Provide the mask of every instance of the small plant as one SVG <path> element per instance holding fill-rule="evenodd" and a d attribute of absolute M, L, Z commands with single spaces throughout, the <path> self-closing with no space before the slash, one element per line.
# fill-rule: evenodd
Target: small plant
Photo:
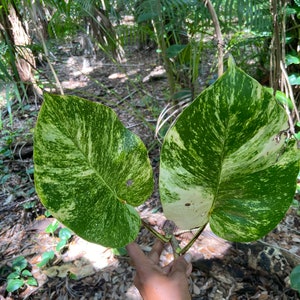
<path fill-rule="evenodd" d="M 0 155 L 5 159 L 13 159 L 18 141 L 22 140 L 26 140 L 31 138 L 32 134 L 31 132 L 27 132 L 22 128 L 17 129 L 13 129 L 9 128 L 1 131 L 1 132 Z"/>
<path fill-rule="evenodd" d="M 72 236 L 72 232 L 67 228 L 61 228 L 58 233 L 59 240 L 56 246 L 56 250 L 57 252 L 61 252 L 64 250 Z M 41 261 L 36 265 L 41 268 L 45 266 L 51 262 L 54 258 L 55 257 L 55 253 L 54 249 L 49 251 L 45 252 L 42 254 Z M 45 230 L 45 232 L 51 234 L 49 235 L 54 236 L 55 232 L 58 228 L 59 226 L 59 222 L 55 219 Z M 45 215 L 48 212 L 46 211 Z"/>
<path fill-rule="evenodd" d="M 295 267 L 292 271 L 290 275 L 290 279 L 291 285 L 292 288 L 300 293 L 300 265 L 299 265 Z"/>
<path fill-rule="evenodd" d="M 11 159 L 13 156 L 13 149 L 11 149 L 12 144 L 15 138 L 15 133 L 9 130 L 3 130 L 2 133 L 0 149 L 0 155 L 1 155 L 6 159 Z"/>
<path fill-rule="evenodd" d="M 59 241 L 56 247 L 57 252 L 58 251 L 61 251 L 67 244 L 72 235 L 72 232 L 67 228 L 61 228 L 58 233 Z M 56 231 L 59 227 L 59 222 L 56 220 L 53 221 L 53 222 L 46 227 L 45 232 L 51 234 L 53 237 Z M 50 212 L 46 212 L 45 215 L 47 214 Z"/>
<path fill-rule="evenodd" d="M 67 245 L 69 241 L 72 236 L 72 232 L 67 228 L 61 228 L 59 232 L 59 237 L 60 239 L 56 247 L 56 251 L 62 251 Z"/>
<path fill-rule="evenodd" d="M 27 202 L 23 204 L 23 208 L 26 210 L 30 210 L 35 208 L 37 203 L 35 202 L 37 201 L 31 201 Z"/>
<path fill-rule="evenodd" d="M 53 221 L 53 222 L 46 227 L 45 232 L 50 234 L 50 235 L 54 236 L 55 231 L 57 230 L 59 226 L 59 222 L 56 220 Z"/>
<path fill-rule="evenodd" d="M 37 286 L 38 284 L 36 280 L 28 269 L 28 263 L 26 259 L 22 256 L 20 256 L 15 259 L 12 264 L 12 268 L 13 272 L 8 275 L 7 278 L 7 286 L 6 290 L 9 292 L 14 292 L 20 289 L 25 285 L 33 286 Z"/>
<path fill-rule="evenodd" d="M 42 258 L 40 262 L 36 264 L 38 265 L 37 266 L 41 268 L 42 267 L 46 266 L 49 262 L 53 260 L 55 256 L 55 254 L 53 250 L 45 252 L 42 254 Z"/>
<path fill-rule="evenodd" d="M 52 216 L 51 211 L 50 213 L 47 209 L 44 213 L 44 215 L 47 219 L 48 218 Z"/>

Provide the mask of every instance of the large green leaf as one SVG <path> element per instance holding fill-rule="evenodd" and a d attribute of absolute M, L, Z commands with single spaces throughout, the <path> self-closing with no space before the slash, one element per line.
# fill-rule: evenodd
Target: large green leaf
<path fill-rule="evenodd" d="M 98 103 L 89 101 L 73 96 L 58 96 L 46 94 L 44 102 L 40 111 L 35 130 L 34 143 L 35 183 L 37 192 L 42 202 L 52 213 L 57 219 L 86 240 L 106 246 L 115 247 L 120 247 L 135 239 L 138 233 L 140 225 L 140 218 L 134 207 L 142 204 L 151 193 L 153 188 L 153 180 L 152 171 L 145 146 L 138 137 L 125 128 L 111 109 Z"/>
<path fill-rule="evenodd" d="M 284 137 L 279 143 L 275 137 L 281 130 L 287 128 L 287 120 L 284 110 L 277 104 L 269 90 L 263 87 L 256 81 L 235 66 L 231 64 L 226 72 L 211 86 L 202 93 L 178 118 L 175 124 L 168 132 L 165 138 L 161 153 L 160 178 L 160 193 L 165 215 L 180 227 L 185 229 L 204 226 L 209 221 L 213 232 L 226 239 L 236 241 L 248 241 L 257 239 L 269 232 L 282 219 L 292 200 L 295 191 L 297 174 L 299 169 L 299 155 L 293 141 L 285 144 Z"/>

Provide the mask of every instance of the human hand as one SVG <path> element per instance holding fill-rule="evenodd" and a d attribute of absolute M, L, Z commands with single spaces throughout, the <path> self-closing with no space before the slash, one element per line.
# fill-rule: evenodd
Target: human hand
<path fill-rule="evenodd" d="M 133 242 L 126 246 L 128 254 L 131 258 L 136 269 L 136 274 L 134 279 L 134 283 L 144 300 L 187 300 L 191 299 L 189 289 L 188 278 L 192 271 L 191 258 L 190 254 L 186 254 L 177 258 L 165 267 L 159 266 L 159 261 L 163 248 L 163 243 L 159 240 L 157 240 L 154 245 L 148 257 L 143 252 L 137 244 Z"/>

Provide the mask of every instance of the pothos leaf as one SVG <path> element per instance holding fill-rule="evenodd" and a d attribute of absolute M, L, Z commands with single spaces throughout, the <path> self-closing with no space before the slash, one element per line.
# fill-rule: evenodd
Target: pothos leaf
<path fill-rule="evenodd" d="M 189 107 L 184 110 L 166 136 L 161 151 L 160 176 L 160 189 L 161 199 L 165 215 L 180 227 L 186 229 L 204 226 L 208 221 L 213 231 L 223 238 L 234 241 L 248 241 L 258 239 L 273 229 L 282 218 L 292 201 L 296 186 L 296 180 L 299 169 L 299 155 L 293 142 L 277 141 L 276 136 L 279 132 L 287 127 L 287 118 L 283 109 L 276 102 L 269 90 L 263 87 L 256 81 L 230 62 L 228 70 L 211 86 L 202 93 Z"/>
<path fill-rule="evenodd" d="M 88 241 L 111 247 L 120 247 L 134 240 L 138 233 L 140 225 L 140 218 L 134 207 L 144 202 L 151 193 L 153 188 L 153 181 L 152 170 L 144 144 L 138 137 L 125 128 L 111 109 L 103 105 L 73 96 L 60 96 L 46 94 L 44 102 L 40 111 L 35 131 L 34 142 L 35 182 L 37 192 L 42 202 L 51 212 L 53 216 L 80 236 Z"/>

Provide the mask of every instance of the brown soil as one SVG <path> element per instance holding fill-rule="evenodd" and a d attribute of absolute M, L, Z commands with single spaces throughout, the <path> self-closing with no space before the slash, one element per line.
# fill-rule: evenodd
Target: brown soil
<path fill-rule="evenodd" d="M 111 249 L 89 243 L 76 236 L 72 237 L 67 249 L 62 253 L 56 253 L 55 260 L 42 269 L 36 266 L 44 252 L 55 249 L 58 239 L 57 235 L 52 236 L 45 233 L 45 229 L 54 219 L 44 217 L 45 210 L 34 192 L 32 150 L 32 130 L 40 104 L 32 103 L 23 110 L 14 111 L 13 129 L 21 133 L 15 136 L 10 146 L 11 156 L 3 155 L 3 169 L 1 173 L 2 190 L 0 194 L 0 253 L 1 257 L 0 270 L 0 299 L 141 299 L 133 284 L 134 269 L 126 255 L 119 256 Z M 300 263 L 300 217 L 296 208 L 291 207 L 283 221 L 270 233 L 260 241 L 244 244 L 230 243 L 215 236 L 208 227 L 190 250 L 193 257 L 193 270 L 190 281 L 192 299 L 241 299 L 300 299 L 299 294 L 290 288 L 289 275 L 293 267 Z M 158 163 L 160 143 L 153 137 L 159 112 L 167 105 L 166 94 L 167 85 L 166 78 L 160 73 L 146 82 L 142 80 L 159 65 L 155 52 L 145 50 L 141 52 L 134 49 L 127 49 L 127 60 L 119 69 L 104 57 L 98 57 L 96 61 L 82 56 L 72 56 L 66 47 L 61 47 L 53 59 L 53 64 L 66 94 L 75 94 L 108 105 L 115 110 L 124 124 L 142 138 L 148 148 L 156 180 L 158 176 Z M 26 286 L 18 292 L 13 294 L 6 292 L 6 277 L 9 273 L 13 259 L 21 255 L 27 259 L 33 275 L 38 280 L 38 287 Z M 157 189 L 145 204 L 138 208 L 142 217 L 146 219 L 157 229 L 161 229 L 164 219 Z M 136 241 L 146 253 L 150 251 L 154 239 L 146 229 L 142 228 Z M 171 249 L 167 244 L 162 256 L 162 265 L 172 260 Z M 190 232 L 177 237 L 183 246 L 192 237 Z M 4 130 L 1 134 L 2 147 L 8 134 Z M 48 77 L 52 76 L 49 68 L 45 65 L 44 72 Z M 10 129 L 6 115 L 5 128 Z M 71 279 L 70 274 L 76 275 L 76 279 Z M 35 205 L 25 208 L 34 201 Z M 47 87 L 49 92 L 56 89 Z"/>

